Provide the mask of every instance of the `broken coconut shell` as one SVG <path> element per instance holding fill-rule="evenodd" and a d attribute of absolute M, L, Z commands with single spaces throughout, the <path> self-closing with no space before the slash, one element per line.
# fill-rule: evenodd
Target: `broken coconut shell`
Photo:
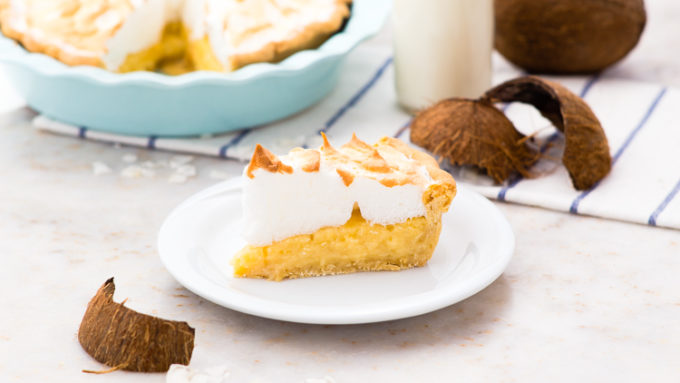
<path fill-rule="evenodd" d="M 558 129 L 564 134 L 566 142 L 562 161 L 568 171 L 575 189 L 585 190 L 590 188 L 597 182 L 607 175 L 611 168 L 611 157 L 608 142 L 600 123 L 598 119 L 587 104 L 579 97 L 560 84 L 532 76 L 525 76 L 501 84 L 488 91 L 481 98 L 490 102 L 511 102 L 515 101 L 531 104 Z"/>
<path fill-rule="evenodd" d="M 525 176 L 529 175 L 529 167 L 537 160 L 539 155 L 525 144 L 525 136 L 518 132 L 509 119 L 491 103 L 485 100 L 481 101 L 454 98 L 441 101 L 433 106 L 422 111 L 415 117 L 410 126 L 411 130 L 410 137 L 411 141 L 435 154 L 443 157 L 457 165 L 472 165 L 482 169 L 497 182 L 505 181 L 512 173 L 517 172 Z"/>
<path fill-rule="evenodd" d="M 512 63 L 534 73 L 591 73 L 600 71 L 618 61 L 636 46 L 646 23 L 646 15 L 643 0 L 495 0 L 495 48 Z"/>
<path fill-rule="evenodd" d="M 139 313 L 124 306 L 124 302 L 120 304 L 113 301 L 115 286 L 112 277 L 103 284 L 89 303 L 78 332 L 78 340 L 87 353 L 100 362 L 112 367 L 110 370 L 103 371 L 99 373 L 115 371 L 120 369 L 141 372 L 166 372 L 172 364 L 189 364 L 193 350 L 195 330 L 185 322 L 167 320 Z"/>

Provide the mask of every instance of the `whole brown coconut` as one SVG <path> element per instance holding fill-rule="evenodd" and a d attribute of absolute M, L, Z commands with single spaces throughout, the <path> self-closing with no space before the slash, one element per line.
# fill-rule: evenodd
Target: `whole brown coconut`
<path fill-rule="evenodd" d="M 495 48 L 510 61 L 530 72 L 541 73 L 556 73 L 569 74 L 598 72 L 620 60 L 637 44 L 646 22 L 646 16 L 643 0 L 495 0 Z"/>

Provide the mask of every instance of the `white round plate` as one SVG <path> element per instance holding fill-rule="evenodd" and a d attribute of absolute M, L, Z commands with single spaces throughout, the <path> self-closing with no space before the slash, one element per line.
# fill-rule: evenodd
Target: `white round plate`
<path fill-rule="evenodd" d="M 312 324 L 357 324 L 399 319 L 427 313 L 453 304 L 469 297 L 489 285 L 503 272 L 514 251 L 514 236 L 506 219 L 494 205 L 482 196 L 460 185 L 450 210 L 443 218 L 443 227 L 439 243 L 431 259 L 425 267 L 395 272 L 371 272 L 290 280 L 279 282 L 234 277 L 229 260 L 245 243 L 240 236 L 241 206 L 241 179 L 233 179 L 209 188 L 191 197 L 175 209 L 164 222 L 159 234 L 159 254 L 168 271 L 189 290 L 213 302 L 228 308 L 250 314 L 273 319 Z"/>

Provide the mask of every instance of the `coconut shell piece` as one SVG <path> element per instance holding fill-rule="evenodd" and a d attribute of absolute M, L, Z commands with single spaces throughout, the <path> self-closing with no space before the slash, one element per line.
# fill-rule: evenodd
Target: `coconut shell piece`
<path fill-rule="evenodd" d="M 420 112 L 412 121 L 410 137 L 411 141 L 435 154 L 443 157 L 457 165 L 472 165 L 482 169 L 497 182 L 501 182 L 509 178 L 512 173 L 516 172 L 529 177 L 529 168 L 538 158 L 539 154 L 526 145 L 524 136 L 516 130 L 512 123 L 505 115 L 486 100 L 480 101 L 454 98 L 441 101 L 433 106 Z"/>
<path fill-rule="evenodd" d="M 519 102 L 531 104 L 560 131 L 564 134 L 566 142 L 562 161 L 568 171 L 575 189 L 585 190 L 590 188 L 609 173 L 611 166 L 611 157 L 608 142 L 600 123 L 598 119 L 587 104 L 579 97 L 560 84 L 532 76 L 524 76 L 501 84 L 486 92 L 482 99 L 491 102 Z"/>
<path fill-rule="evenodd" d="M 495 48 L 510 61 L 530 72 L 539 73 L 591 73 L 600 71 L 623 58 L 637 45 L 646 23 L 646 14 L 643 0 L 495 0 Z"/>
<path fill-rule="evenodd" d="M 195 330 L 185 322 L 171 321 L 139 313 L 124 306 L 124 302 L 119 304 L 113 301 L 115 286 L 112 277 L 103 284 L 89 303 L 78 332 L 78 340 L 87 353 L 100 362 L 113 368 L 98 373 L 112 372 L 119 369 L 140 372 L 166 372 L 172 364 L 182 364 L 187 365 L 190 361 L 194 345 Z"/>

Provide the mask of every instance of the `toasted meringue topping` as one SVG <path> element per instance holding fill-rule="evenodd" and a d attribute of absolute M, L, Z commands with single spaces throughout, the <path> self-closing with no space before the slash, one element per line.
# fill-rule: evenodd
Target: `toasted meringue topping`
<path fill-rule="evenodd" d="M 247 169 L 247 174 L 249 178 L 254 178 L 253 171 L 257 169 L 262 169 L 274 173 L 290 173 L 294 172 L 292 167 L 285 164 L 272 153 L 260 145 L 257 145 L 250 163 Z"/>
<path fill-rule="evenodd" d="M 212 0 L 190 0 L 190 2 L 201 3 L 209 17 L 199 20 L 192 18 L 189 27 L 192 31 L 192 39 L 209 38 L 211 46 L 217 58 L 227 70 L 234 70 L 252 61 L 250 55 L 256 52 L 260 55 L 265 55 L 261 61 L 280 60 L 293 45 L 309 45 L 304 48 L 310 48 L 321 43 L 310 36 L 326 37 L 340 27 L 343 21 L 349 14 L 348 0 L 242 0 L 238 1 Z"/>
<path fill-rule="evenodd" d="M 345 186 L 349 186 L 353 183 L 354 179 L 354 175 L 342 169 L 335 169 L 338 174 L 342 179 Z"/>
<path fill-rule="evenodd" d="M 0 24 L 4 33 L 11 37 L 19 40 L 31 51 L 43 52 L 55 57 L 70 65 L 91 65 L 104 67 L 111 70 L 117 70 L 129 54 L 141 51 L 159 42 L 170 14 L 175 14 L 169 9 L 176 6 L 173 0 L 9 0 L 7 9 L 1 14 Z"/>
<path fill-rule="evenodd" d="M 426 154 L 415 151 L 397 139 L 383 138 L 373 145 L 369 145 L 354 136 L 351 141 L 339 148 L 333 147 L 324 135 L 324 143 L 318 150 L 294 148 L 288 155 L 278 157 L 258 145 L 251 161 L 244 173 L 245 177 L 243 204 L 244 210 L 244 236 L 251 245 L 267 245 L 294 235 L 311 233 L 325 226 L 338 226 L 347 222 L 356 206 L 365 220 L 375 224 L 389 225 L 402 222 L 410 218 L 426 215 L 425 191 L 433 185 L 446 185 L 455 188 L 452 177 L 438 168 L 435 160 Z"/>
<path fill-rule="evenodd" d="M 317 150 L 303 150 L 303 151 L 300 157 L 303 163 L 301 167 L 303 171 L 308 172 L 312 172 L 319 171 L 320 167 L 320 154 Z"/>
<path fill-rule="evenodd" d="M 41 36 L 46 39 L 60 39 L 62 43 L 70 46 L 77 50 L 94 54 L 104 53 L 106 49 L 106 42 L 123 23 L 126 18 L 136 7 L 127 0 L 25 0 L 21 1 L 11 0 L 9 11 L 11 21 L 20 26 L 22 30 L 32 30 L 36 37 Z"/>
<path fill-rule="evenodd" d="M 283 162 L 302 168 L 305 172 L 318 171 L 321 163 L 335 167 L 347 186 L 351 185 L 355 177 L 359 176 L 373 179 L 389 187 L 408 184 L 427 184 L 431 179 L 421 170 L 423 166 L 389 144 L 390 139 L 386 138 L 371 146 L 357 138 L 354 133 L 349 142 L 337 149 L 332 146 L 323 132 L 323 144 L 318 150 L 295 148 L 287 155 L 280 158 Z M 260 159 L 263 148 L 258 145 L 249 166 L 248 176 L 253 178 L 253 173 L 258 167 L 269 171 L 277 172 L 279 168 L 266 169 L 267 164 Z M 280 161 L 278 157 L 267 151 L 272 161 Z"/>

